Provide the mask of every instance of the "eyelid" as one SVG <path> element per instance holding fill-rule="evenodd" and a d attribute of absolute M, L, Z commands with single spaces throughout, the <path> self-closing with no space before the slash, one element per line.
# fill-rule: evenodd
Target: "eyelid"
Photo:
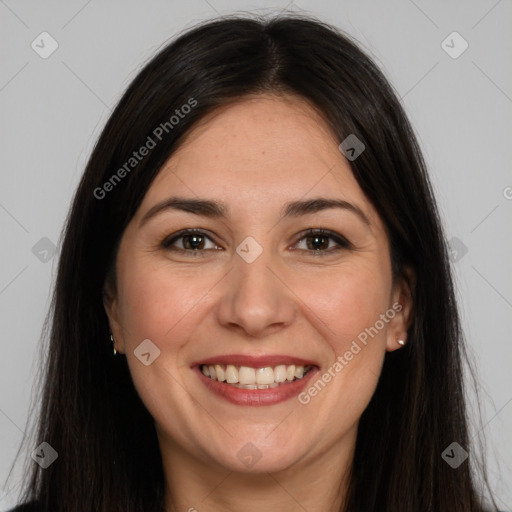
<path fill-rule="evenodd" d="M 160 245 L 167 249 L 170 249 L 173 243 L 186 235 L 199 235 L 203 236 L 209 240 L 216 245 L 219 245 L 207 231 L 201 229 L 191 228 L 186 228 L 167 236 L 162 240 Z M 174 247 L 176 248 L 172 248 L 178 251 L 191 252 L 198 253 L 206 251 L 204 250 L 200 251 L 196 251 L 189 249 L 183 249 Z"/>
<path fill-rule="evenodd" d="M 353 249 L 352 245 L 345 237 L 338 233 L 324 228 L 309 228 L 299 234 L 297 240 L 293 243 L 293 247 L 307 237 L 315 235 L 325 236 L 333 240 L 339 246 L 325 250 L 302 250 L 316 255 L 327 254 L 343 249 Z M 184 249 L 176 247 L 172 247 L 172 244 L 181 238 L 187 235 L 201 235 L 208 239 L 217 246 L 219 245 L 207 231 L 197 228 L 186 228 L 166 237 L 161 241 L 160 245 L 166 249 L 173 250 L 180 252 L 199 254 L 213 249 L 194 250 L 192 249 Z"/>
<path fill-rule="evenodd" d="M 333 249 L 313 251 L 313 250 L 305 251 L 314 254 L 328 254 L 344 248 L 348 249 L 352 249 L 353 247 L 351 243 L 345 237 L 338 233 L 324 228 L 309 228 L 298 235 L 298 240 L 293 244 L 296 245 L 301 241 L 308 236 L 318 235 L 325 236 L 331 238 L 335 242 L 339 246 Z"/>

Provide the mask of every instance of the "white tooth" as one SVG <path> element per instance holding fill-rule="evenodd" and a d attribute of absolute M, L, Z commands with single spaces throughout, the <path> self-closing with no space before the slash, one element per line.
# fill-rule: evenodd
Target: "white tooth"
<path fill-rule="evenodd" d="M 218 381 L 225 381 L 225 373 L 221 365 L 215 365 L 215 369 L 216 375 Z"/>
<path fill-rule="evenodd" d="M 295 376 L 295 365 L 289 365 L 287 368 L 286 379 L 289 381 L 293 381 L 293 380 Z"/>
<path fill-rule="evenodd" d="M 269 385 L 259 385 L 255 384 L 245 385 L 237 383 L 233 384 L 229 384 L 232 386 L 241 389 L 247 389 L 251 390 L 262 389 L 269 389 L 277 387 L 283 384 L 275 383 L 275 382 Z"/>
<path fill-rule="evenodd" d="M 243 366 L 241 366 L 239 370 L 239 380 L 240 384 L 248 385 L 252 385 L 256 384 L 256 373 L 254 368 L 247 367 Z"/>
<path fill-rule="evenodd" d="M 216 374 L 214 366 L 210 365 L 209 367 L 209 371 L 210 377 L 211 379 L 216 380 Z"/>
<path fill-rule="evenodd" d="M 256 370 L 256 383 L 260 385 L 266 385 L 274 383 L 274 370 L 270 367 L 266 367 L 264 368 L 260 368 Z"/>
<path fill-rule="evenodd" d="M 284 382 L 286 379 L 287 372 L 286 370 L 286 366 L 284 365 L 279 365 L 274 369 L 275 381 L 277 383 Z"/>
<path fill-rule="evenodd" d="M 295 377 L 298 379 L 302 378 L 304 374 L 304 367 L 302 366 L 297 366 L 295 370 Z"/>
<path fill-rule="evenodd" d="M 205 376 L 209 377 L 209 370 L 207 366 L 206 365 L 202 365 L 202 372 Z"/>
<path fill-rule="evenodd" d="M 239 375 L 238 371 L 234 365 L 227 365 L 225 373 L 226 382 L 229 383 L 237 383 Z"/>
<path fill-rule="evenodd" d="M 256 384 L 252 384 L 246 385 L 238 384 L 237 387 L 243 389 L 248 389 L 253 390 L 258 389 L 258 386 Z"/>

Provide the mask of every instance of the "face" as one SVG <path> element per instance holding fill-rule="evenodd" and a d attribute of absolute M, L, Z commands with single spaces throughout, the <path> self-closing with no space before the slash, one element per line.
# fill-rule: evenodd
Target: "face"
<path fill-rule="evenodd" d="M 400 279 L 393 283 L 388 241 L 383 223 L 357 183 L 334 135 L 312 107 L 295 97 L 255 96 L 218 110 L 188 134 L 185 142 L 161 169 L 123 235 L 116 262 L 117 287 L 105 304 L 118 351 L 125 354 L 137 392 L 154 419 L 162 451 L 210 466 L 239 472 L 284 470 L 298 463 L 305 465 L 347 443 L 353 446 L 358 420 L 374 392 L 386 352 L 400 348 L 396 340 L 405 338 L 410 307 L 406 287 Z"/>

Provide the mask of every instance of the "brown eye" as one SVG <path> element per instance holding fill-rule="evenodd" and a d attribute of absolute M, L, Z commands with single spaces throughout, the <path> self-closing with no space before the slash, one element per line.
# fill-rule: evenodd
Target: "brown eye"
<path fill-rule="evenodd" d="M 200 252 L 213 249 L 218 249 L 218 247 L 211 239 L 211 238 L 201 231 L 191 230 L 184 230 L 167 238 L 161 243 L 162 247 L 171 250 L 195 252 Z M 211 246 L 206 246 L 209 242 Z"/>
<path fill-rule="evenodd" d="M 203 235 L 199 235 L 195 234 L 197 235 L 186 235 L 182 236 L 184 248 L 188 250 L 203 249 L 204 247 L 205 241 Z"/>
<path fill-rule="evenodd" d="M 302 237 L 297 245 L 300 245 L 302 241 L 306 241 L 305 247 L 299 249 L 311 252 L 322 253 L 331 253 L 346 248 L 350 248 L 350 243 L 345 238 L 338 234 L 327 230 L 316 229 L 308 231 L 305 236 Z"/>
<path fill-rule="evenodd" d="M 329 237 L 324 235 L 311 235 L 306 237 L 308 249 L 313 250 L 327 249 L 329 246 Z"/>

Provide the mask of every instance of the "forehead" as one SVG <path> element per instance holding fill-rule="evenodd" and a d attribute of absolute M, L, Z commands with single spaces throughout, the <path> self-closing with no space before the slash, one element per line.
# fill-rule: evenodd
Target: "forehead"
<path fill-rule="evenodd" d="M 338 148 L 340 142 L 322 116 L 306 101 L 294 96 L 278 96 L 262 95 L 248 98 L 219 108 L 207 116 L 187 134 L 179 148 L 166 163 L 153 182 L 144 199 L 141 209 L 172 195 L 218 199 L 228 204 L 237 213 L 260 211 L 263 205 L 269 212 L 289 201 L 319 196 L 346 200 L 356 203 L 367 215 L 372 222 L 378 222 L 377 214 L 363 193 L 353 175 L 349 163 Z"/>

